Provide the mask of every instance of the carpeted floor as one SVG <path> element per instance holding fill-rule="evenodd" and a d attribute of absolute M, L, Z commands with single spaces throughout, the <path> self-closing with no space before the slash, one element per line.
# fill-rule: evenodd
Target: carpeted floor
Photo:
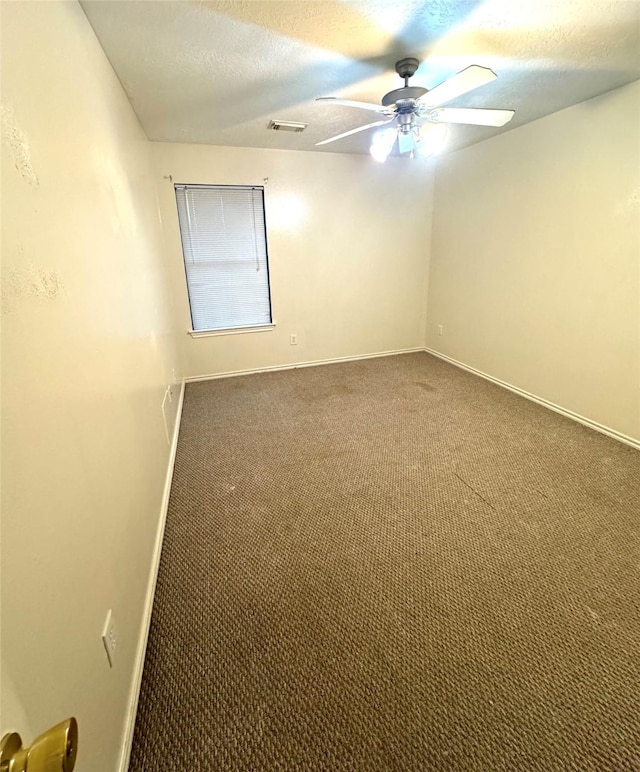
<path fill-rule="evenodd" d="M 135 771 L 296 770 L 379 771 L 444 770 L 640 770 L 640 453 L 423 353 L 192 384 L 187 390 L 130 770 Z"/>

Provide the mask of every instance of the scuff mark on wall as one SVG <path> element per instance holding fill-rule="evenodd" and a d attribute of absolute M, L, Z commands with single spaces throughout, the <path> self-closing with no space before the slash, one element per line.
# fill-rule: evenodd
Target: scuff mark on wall
<path fill-rule="evenodd" d="M 618 217 L 622 217 L 632 215 L 637 218 L 640 208 L 640 188 L 632 191 L 630 195 L 616 206 L 615 213 Z"/>
<path fill-rule="evenodd" d="M 111 223 L 114 231 L 135 237 L 138 229 L 138 225 L 135 215 L 137 209 L 132 195 L 129 181 L 125 172 L 120 166 L 115 164 L 113 159 L 97 151 L 92 154 L 96 175 L 96 179 L 106 199 L 111 215 Z"/>
<path fill-rule="evenodd" d="M 39 180 L 32 166 L 29 143 L 26 134 L 20 129 L 16 123 L 12 108 L 2 103 L 1 108 L 1 128 L 2 144 L 7 147 L 13 159 L 15 167 L 25 181 L 34 186 L 39 186 Z"/>
<path fill-rule="evenodd" d="M 0 309 L 3 316 L 16 310 L 22 299 L 30 299 L 39 302 L 55 301 L 65 291 L 60 276 L 54 271 L 48 271 L 32 262 L 28 262 L 25 266 L 3 269 Z M 17 249 L 19 258 L 24 257 L 24 247 L 19 243 Z"/>

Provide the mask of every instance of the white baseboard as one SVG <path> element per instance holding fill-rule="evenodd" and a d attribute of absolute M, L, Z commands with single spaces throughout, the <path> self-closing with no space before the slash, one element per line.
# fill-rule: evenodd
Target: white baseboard
<path fill-rule="evenodd" d="M 211 380 L 259 373 L 264 372 L 273 372 L 338 363 L 354 361 L 412 353 L 425 351 L 423 347 L 378 352 L 362 355 L 351 356 L 299 362 L 291 364 L 231 371 L 206 375 L 187 377 L 184 379 L 186 383 Z"/>
<path fill-rule="evenodd" d="M 634 448 L 640 450 L 640 441 L 558 405 L 490 375 L 465 364 L 434 350 L 426 347 L 423 351 L 491 382 L 562 415 Z"/>
<path fill-rule="evenodd" d="M 176 414 L 162 499 L 160 509 L 160 514 L 153 551 L 136 656 L 129 698 L 128 708 L 125 720 L 122 745 L 118 768 L 119 772 L 127 772 L 129 764 L 142 678 L 158 572 L 167 514 L 178 440 L 184 397 L 185 385 L 182 381 Z"/>

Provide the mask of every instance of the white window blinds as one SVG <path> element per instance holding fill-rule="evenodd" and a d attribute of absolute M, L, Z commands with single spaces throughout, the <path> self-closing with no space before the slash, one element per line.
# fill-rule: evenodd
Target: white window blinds
<path fill-rule="evenodd" d="M 271 316 L 263 188 L 256 187 L 175 185 L 175 187 L 193 330 L 211 330 L 271 324 Z"/>

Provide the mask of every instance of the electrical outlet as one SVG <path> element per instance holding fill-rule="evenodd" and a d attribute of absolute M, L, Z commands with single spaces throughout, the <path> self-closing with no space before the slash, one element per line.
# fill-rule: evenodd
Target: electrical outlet
<path fill-rule="evenodd" d="M 117 633 L 111 608 L 107 613 L 107 614 L 102 634 L 102 639 L 110 667 L 113 667 L 117 642 Z"/>
<path fill-rule="evenodd" d="M 290 345 L 297 345 L 297 334 L 293 333 L 291 334 L 290 335 Z"/>
<path fill-rule="evenodd" d="M 175 367 L 174 369 L 173 367 L 171 370 L 171 380 L 172 384 L 175 384 L 177 380 Z"/>
<path fill-rule="evenodd" d="M 440 336 L 444 335 L 443 334 L 443 325 L 437 325 L 437 334 Z"/>

